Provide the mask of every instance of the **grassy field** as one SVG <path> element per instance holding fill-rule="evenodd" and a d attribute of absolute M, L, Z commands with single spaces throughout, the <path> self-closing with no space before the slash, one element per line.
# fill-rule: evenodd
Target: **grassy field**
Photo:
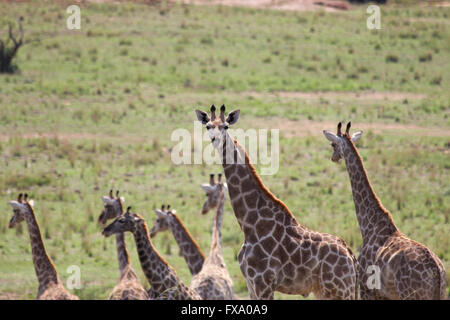
<path fill-rule="evenodd" d="M 83 299 L 106 299 L 119 278 L 114 238 L 104 238 L 96 221 L 103 207 L 100 197 L 112 188 L 119 189 L 127 204 L 146 218 L 150 228 L 155 218 L 153 208 L 169 202 L 176 210 L 205 253 L 209 250 L 212 213 L 202 218 L 200 212 L 205 196 L 199 185 L 208 181 L 208 174 L 222 171 L 218 165 L 173 165 L 170 156 L 172 131 L 178 128 L 193 130 L 195 108 L 208 109 L 211 104 L 226 104 L 228 109 L 241 108 L 241 117 L 235 128 L 280 129 L 280 170 L 274 175 L 261 177 L 267 187 L 288 206 L 303 225 L 340 236 L 358 253 L 361 242 L 348 176 L 344 164 L 331 163 L 332 148 L 322 134 L 323 129 L 334 130 L 338 121 L 352 120 L 354 130 L 364 129 L 365 133 L 358 145 L 374 188 L 402 232 L 430 247 L 444 263 L 450 279 L 450 92 L 450 47 L 449 8 L 410 5 L 382 7 L 382 30 L 367 30 L 365 6 L 342 12 L 293 12 L 217 6 L 151 6 L 128 3 L 122 4 L 81 4 L 82 30 L 67 30 L 66 25 L 66 4 L 35 1 L 24 4 L 0 4 L 0 38 L 7 37 L 7 24 L 24 15 L 25 39 L 37 39 L 21 48 L 16 62 L 20 70 L 17 74 L 0 76 L 0 298 L 33 299 L 38 287 L 26 228 L 7 229 L 12 210 L 8 204 L 20 192 L 28 192 L 35 201 L 35 209 L 47 249 L 65 282 L 69 265 L 80 265 L 83 289 L 73 291 Z M 243 237 L 228 200 L 223 231 L 225 259 L 239 297 L 249 297 L 236 259 Z M 155 245 L 186 283 L 190 283 L 190 274 L 171 234 L 162 234 L 154 240 Z M 144 283 L 132 236 L 128 233 L 127 241 L 134 267 Z M 300 297 L 276 294 L 277 299 L 304 299 Z"/>

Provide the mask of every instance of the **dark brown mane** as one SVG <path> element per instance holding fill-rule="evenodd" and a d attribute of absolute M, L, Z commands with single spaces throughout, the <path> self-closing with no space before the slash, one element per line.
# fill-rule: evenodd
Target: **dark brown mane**
<path fill-rule="evenodd" d="M 30 210 L 31 216 L 31 217 L 36 225 L 37 231 L 38 231 L 37 234 L 44 250 L 44 254 L 47 258 L 49 263 L 52 267 L 54 270 L 55 274 L 57 274 L 56 268 L 55 267 L 51 258 L 48 254 L 43 241 L 41 233 L 39 224 L 36 218 L 33 207 L 32 207 L 28 201 L 25 201 L 24 204 L 27 205 L 28 209 Z"/>
<path fill-rule="evenodd" d="M 118 197 L 115 199 L 118 200 L 119 203 L 121 208 L 121 212 L 123 215 L 124 209 L 121 199 Z"/>
<path fill-rule="evenodd" d="M 181 220 L 178 216 L 177 214 L 173 214 L 172 212 L 172 214 L 179 224 L 180 226 L 188 237 L 189 237 L 191 241 L 194 245 L 199 253 L 200 253 L 203 258 L 205 258 L 203 253 L 197 243 L 193 238 L 192 236 L 186 228 L 184 224 L 183 224 Z"/>
<path fill-rule="evenodd" d="M 361 157 L 358 151 L 349 134 L 349 133 L 345 132 L 344 136 L 352 149 L 352 150 L 356 156 L 357 161 L 359 166 L 361 167 L 364 174 L 363 173 L 363 178 L 369 187 L 369 191 L 372 195 L 375 200 L 377 205 L 382 212 L 384 212 L 394 227 L 396 225 L 395 224 L 390 213 L 382 204 L 380 200 L 377 196 L 372 187 L 368 178 L 367 172 L 363 164 L 363 162 Z"/>
<path fill-rule="evenodd" d="M 143 217 L 136 213 L 135 212 L 135 216 L 143 221 L 142 226 L 144 230 L 146 237 L 148 240 L 154 252 L 161 261 L 162 262 L 169 267 L 170 267 L 168 261 L 163 258 L 152 244 L 148 228 L 147 224 L 144 219 Z"/>
<path fill-rule="evenodd" d="M 218 228 L 218 221 L 219 209 L 221 205 L 221 202 L 224 201 L 224 193 L 225 191 L 223 186 L 222 185 L 218 200 L 216 209 L 216 213 L 214 219 L 214 227 L 213 231 L 215 232 L 214 235 L 214 237 L 211 246 L 211 250 L 214 248 L 216 248 L 218 243 L 217 244 L 219 232 L 217 226 Z M 222 214 L 222 220 L 223 218 L 223 212 Z"/>
<path fill-rule="evenodd" d="M 273 200 L 274 202 L 278 204 L 290 215 L 291 215 L 292 219 L 296 220 L 292 213 L 290 211 L 288 207 L 279 199 L 274 195 L 271 192 L 263 183 L 256 170 L 252 163 L 251 163 L 248 155 L 244 148 L 238 143 L 236 139 L 234 140 L 235 146 L 235 147 L 239 148 L 245 155 L 245 163 L 254 179 L 254 180 L 257 185 L 269 199 Z"/>

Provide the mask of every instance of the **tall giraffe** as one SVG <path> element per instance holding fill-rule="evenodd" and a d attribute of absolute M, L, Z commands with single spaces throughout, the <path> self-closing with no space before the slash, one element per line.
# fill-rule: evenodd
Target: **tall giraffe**
<path fill-rule="evenodd" d="M 27 225 L 29 233 L 31 245 L 33 261 L 39 284 L 37 296 L 37 299 L 42 300 L 78 300 L 79 298 L 66 290 L 59 277 L 51 258 L 47 254 L 41 235 L 40 230 L 33 208 L 34 204 L 32 200 L 28 201 L 28 195 L 20 193 L 17 200 L 8 202 L 13 207 L 14 214 L 10 220 L 9 225 L 9 229 L 14 227 L 23 221 L 25 221 Z"/>
<path fill-rule="evenodd" d="M 165 259 L 161 257 L 151 242 L 147 225 L 145 221 L 140 215 L 130 212 L 131 207 L 128 207 L 126 212 L 115 220 L 103 230 L 102 234 L 107 237 L 116 233 L 122 233 L 127 231 L 133 234 L 136 244 L 141 266 L 145 275 L 151 286 L 149 293 L 151 299 L 184 300 L 198 300 L 202 298 L 199 295 L 184 284 L 178 277 L 174 269 L 168 263 Z"/>
<path fill-rule="evenodd" d="M 198 274 L 202 268 L 205 258 L 205 257 L 199 246 L 182 222 L 179 216 L 177 215 L 175 210 L 170 210 L 170 206 L 169 204 L 166 211 L 164 204 L 160 210 L 155 209 L 155 211 L 157 218 L 153 227 L 150 232 L 150 236 L 153 238 L 159 232 L 170 230 L 174 237 L 180 249 L 180 253 L 184 258 L 192 275 Z"/>
<path fill-rule="evenodd" d="M 110 300 L 148 300 L 149 296 L 147 292 L 141 284 L 138 277 L 133 268 L 130 262 L 128 251 L 126 246 L 124 233 L 116 233 L 116 242 L 120 273 L 120 277 L 119 281 L 112 291 L 109 297 Z M 116 196 L 114 199 L 112 190 L 110 190 L 109 197 L 103 196 L 102 199 L 104 203 L 104 209 L 98 219 L 100 224 L 105 225 L 108 220 L 116 218 L 123 214 L 123 203 L 125 199 L 122 197 L 118 198 L 119 191 L 116 192 Z"/>
<path fill-rule="evenodd" d="M 225 119 L 225 105 L 220 108 L 220 116 L 216 117 L 214 104 L 211 108 L 211 118 L 204 111 L 196 110 L 198 120 L 206 125 L 213 147 L 217 149 L 222 161 L 231 202 L 235 215 L 244 234 L 244 243 L 238 255 L 239 263 L 252 299 L 273 299 L 275 291 L 290 294 L 300 294 L 306 296 L 312 291 L 317 298 L 326 299 L 357 299 L 357 262 L 351 250 L 342 239 L 335 236 L 314 231 L 298 223 L 285 204 L 274 196 L 263 184 L 244 149 L 227 132 L 228 127 L 236 123 L 240 114 L 239 110 L 231 111 Z"/>
<path fill-rule="evenodd" d="M 332 161 L 337 162 L 344 157 L 351 184 L 357 219 L 359 224 L 363 242 L 358 260 L 361 268 L 360 287 L 362 299 L 446 299 L 446 279 L 445 270 L 441 261 L 432 251 L 422 244 L 410 239 L 398 230 L 389 211 L 384 208 L 374 191 L 370 183 L 361 158 L 354 143 L 362 137 L 362 131 L 357 132 L 350 136 L 351 121 L 347 125 L 345 135 L 341 131 L 342 123 L 338 124 L 337 134 L 324 130 L 324 135 L 331 143 L 333 150 Z"/>
<path fill-rule="evenodd" d="M 215 203 L 216 213 L 212 225 L 212 236 L 209 256 L 208 256 L 203 265 L 202 271 L 192 278 L 190 287 L 199 293 L 202 298 L 206 300 L 230 300 L 235 298 L 233 290 L 233 282 L 227 270 L 222 251 L 222 235 L 221 231 L 223 219 L 224 206 L 226 198 L 225 194 L 227 185 L 221 182 L 221 174 L 219 174 L 218 183 L 214 185 L 214 175 L 210 176 L 211 181 L 207 188 L 207 199 L 203 207 L 203 212 L 208 211 Z M 218 199 L 214 204 L 213 199 Z M 204 185 L 201 186 L 205 189 Z"/>

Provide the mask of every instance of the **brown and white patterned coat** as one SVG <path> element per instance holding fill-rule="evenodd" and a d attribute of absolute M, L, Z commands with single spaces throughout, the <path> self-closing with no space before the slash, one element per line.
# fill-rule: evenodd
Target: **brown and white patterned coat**
<path fill-rule="evenodd" d="M 32 200 L 28 201 L 26 193 L 24 197 L 22 193 L 18 195 L 18 200 L 9 202 L 13 209 L 14 213 L 9 223 L 9 227 L 12 228 L 23 221 L 25 221 L 27 225 L 30 238 L 33 261 L 39 284 L 37 296 L 37 299 L 42 300 L 78 300 L 79 298 L 66 290 L 59 277 L 51 258 L 47 253 L 41 235 L 39 226 L 34 213 Z"/>
<path fill-rule="evenodd" d="M 126 245 L 124 233 L 116 233 L 116 242 L 118 261 L 119 262 L 120 276 L 119 281 L 113 289 L 109 297 L 110 300 L 149 300 L 149 295 L 140 282 L 139 279 L 130 262 L 128 251 Z M 108 220 L 117 218 L 123 214 L 123 207 L 124 197 L 118 198 L 118 190 L 114 199 L 111 189 L 109 197 L 103 196 L 102 199 L 104 203 L 104 209 L 98 219 L 98 220 L 103 226 Z"/>
<path fill-rule="evenodd" d="M 313 292 L 317 298 L 328 299 L 355 299 L 357 295 L 357 262 L 351 250 L 342 239 L 332 235 L 314 231 L 298 223 L 293 215 L 284 203 L 275 197 L 263 184 L 245 151 L 227 132 L 228 127 L 238 121 L 239 110 L 232 111 L 225 119 L 225 106 L 221 106 L 220 117 L 215 116 L 215 106 L 211 106 L 211 119 L 206 112 L 196 110 L 197 117 L 207 128 L 212 144 L 218 151 L 222 161 L 231 202 L 235 215 L 244 234 L 245 240 L 238 256 L 239 263 L 252 299 L 273 299 L 275 291 L 290 294 L 306 295 Z"/>
<path fill-rule="evenodd" d="M 151 241 L 147 225 L 145 221 L 140 215 L 130 212 L 131 207 L 128 207 L 126 212 L 115 220 L 102 231 L 103 236 L 109 236 L 116 233 L 122 233 L 127 231 L 132 233 L 136 243 L 138 254 L 142 269 L 151 286 L 149 291 L 150 299 L 179 300 L 200 300 L 201 298 L 196 292 L 192 290 L 181 281 L 173 268 L 169 264 L 158 252 L 154 247 Z"/>
<path fill-rule="evenodd" d="M 398 230 L 389 211 L 383 207 L 372 187 L 360 156 L 354 143 L 361 138 L 362 130 L 350 136 L 349 130 L 352 124 L 348 122 L 345 134 L 341 134 L 341 123 L 338 124 L 337 134 L 324 130 L 325 137 L 330 140 L 333 148 L 332 161 L 337 162 L 342 158 L 344 159 L 350 179 L 357 218 L 359 224 L 363 242 L 358 260 L 361 268 L 360 287 L 362 299 L 446 299 L 446 280 L 445 269 L 439 258 L 426 246 L 409 238 Z"/>
<path fill-rule="evenodd" d="M 199 293 L 202 298 L 206 300 L 230 300 L 236 298 L 233 291 L 233 282 L 227 270 L 222 251 L 222 232 L 221 232 L 223 221 L 224 207 L 226 198 L 225 194 L 227 185 L 221 182 L 221 176 L 219 173 L 219 180 L 217 184 L 214 183 L 213 176 L 211 176 L 212 181 L 212 185 L 202 185 L 203 189 L 207 192 L 207 199 L 203 207 L 203 214 L 213 207 L 217 210 L 213 220 L 212 227 L 212 236 L 209 256 L 207 258 L 200 273 L 193 277 L 190 287 Z"/>

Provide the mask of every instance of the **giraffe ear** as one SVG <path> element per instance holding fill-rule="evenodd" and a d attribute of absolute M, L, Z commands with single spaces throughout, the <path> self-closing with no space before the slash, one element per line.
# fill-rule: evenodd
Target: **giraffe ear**
<path fill-rule="evenodd" d="M 17 210 L 22 211 L 24 209 L 24 205 L 20 203 L 17 201 L 11 201 L 8 203 L 12 206 L 13 210 Z"/>
<path fill-rule="evenodd" d="M 166 217 L 166 213 L 158 209 L 154 209 L 155 212 L 158 217 L 162 217 L 162 218 Z"/>
<path fill-rule="evenodd" d="M 195 112 L 199 121 L 203 124 L 209 123 L 210 119 L 206 112 L 199 110 L 195 110 Z"/>
<path fill-rule="evenodd" d="M 31 207 L 34 207 L 34 200 L 29 200 L 28 202 Z"/>
<path fill-rule="evenodd" d="M 202 184 L 201 186 L 203 190 L 207 193 L 210 193 L 214 191 L 215 190 L 215 186 L 211 186 L 210 184 Z"/>
<path fill-rule="evenodd" d="M 229 125 L 233 125 L 234 124 L 238 121 L 240 113 L 240 109 L 232 111 L 228 114 L 226 121 Z"/>
<path fill-rule="evenodd" d="M 20 203 L 16 201 L 10 201 L 9 203 L 15 211 L 15 209 L 18 209 L 20 210 Z"/>
<path fill-rule="evenodd" d="M 225 190 L 228 190 L 228 187 L 226 182 L 222 184 L 224 185 L 223 186 Z"/>
<path fill-rule="evenodd" d="M 359 131 L 355 133 L 354 133 L 351 138 L 353 139 L 351 140 L 355 143 L 360 140 L 361 137 L 363 133 L 363 131 Z"/>
<path fill-rule="evenodd" d="M 126 202 L 125 201 L 125 198 L 124 197 L 120 197 L 121 204 L 122 203 Z"/>
<path fill-rule="evenodd" d="M 108 198 L 110 197 L 103 196 L 101 197 L 104 203 L 107 204 L 111 204 L 113 203 L 113 199 Z"/>
<path fill-rule="evenodd" d="M 325 130 L 323 130 L 323 133 L 326 138 L 330 141 L 334 143 L 338 143 L 340 142 L 340 138 L 333 133 L 329 131 Z"/>

